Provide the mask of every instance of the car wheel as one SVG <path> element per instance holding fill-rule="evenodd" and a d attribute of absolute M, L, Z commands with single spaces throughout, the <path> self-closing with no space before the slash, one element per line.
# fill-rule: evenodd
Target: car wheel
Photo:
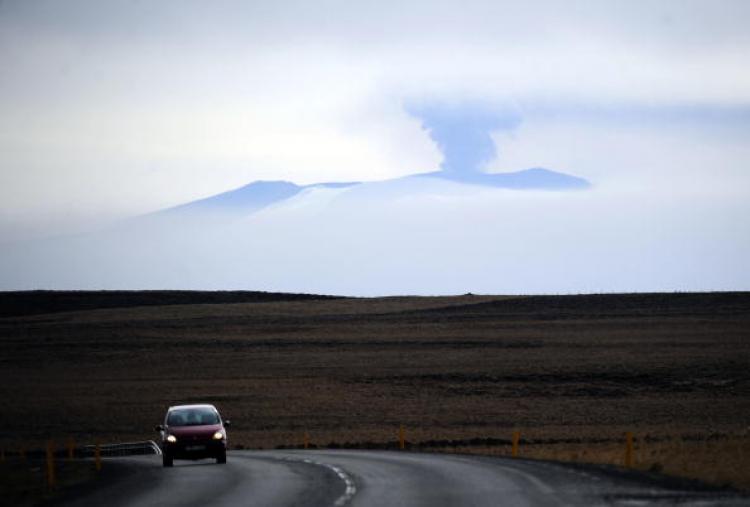
<path fill-rule="evenodd" d="M 216 459 L 217 464 L 226 464 L 226 452 L 223 452 L 217 456 Z"/>
<path fill-rule="evenodd" d="M 167 454 L 163 454 L 163 467 L 172 467 L 173 465 L 173 460 L 172 456 L 168 456 Z"/>

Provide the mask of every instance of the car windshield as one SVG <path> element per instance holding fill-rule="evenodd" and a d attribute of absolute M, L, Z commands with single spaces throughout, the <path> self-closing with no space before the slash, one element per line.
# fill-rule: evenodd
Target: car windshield
<path fill-rule="evenodd" d="M 185 409 L 179 409 L 170 411 L 167 418 L 167 426 L 187 426 L 208 425 L 219 424 L 219 416 L 213 409 L 207 408 L 187 408 Z"/>

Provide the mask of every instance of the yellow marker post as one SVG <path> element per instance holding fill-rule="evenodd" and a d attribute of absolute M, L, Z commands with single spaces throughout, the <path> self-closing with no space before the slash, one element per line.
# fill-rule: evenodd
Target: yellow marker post
<path fill-rule="evenodd" d="M 309 436 L 308 432 L 306 432 L 304 434 L 303 443 L 303 447 L 307 450 L 309 446 Z"/>
<path fill-rule="evenodd" d="M 21 447 L 19 450 L 19 456 L 21 460 L 26 461 L 26 452 L 24 447 Z"/>
<path fill-rule="evenodd" d="M 95 450 L 94 454 L 95 460 L 95 467 L 97 472 L 101 471 L 102 466 L 101 457 L 101 447 L 99 442 L 97 442 L 95 446 Z"/>
<path fill-rule="evenodd" d="M 632 468 L 633 464 L 633 432 L 626 432 L 626 445 L 624 463 L 625 467 Z"/>
<path fill-rule="evenodd" d="M 512 438 L 512 456 L 513 458 L 517 458 L 519 453 L 520 433 L 520 431 L 514 431 Z"/>
<path fill-rule="evenodd" d="M 399 448 L 402 450 L 406 449 L 405 448 L 405 429 L 403 425 L 401 425 L 399 429 Z"/>
<path fill-rule="evenodd" d="M 73 439 L 69 438 L 66 443 L 67 453 L 67 457 L 68 461 L 72 461 L 74 459 L 75 451 L 75 443 Z"/>
<path fill-rule="evenodd" d="M 54 445 L 52 441 L 47 442 L 46 453 L 47 477 L 47 483 L 49 488 L 52 489 L 55 487 L 56 483 L 55 467 L 54 456 Z"/>

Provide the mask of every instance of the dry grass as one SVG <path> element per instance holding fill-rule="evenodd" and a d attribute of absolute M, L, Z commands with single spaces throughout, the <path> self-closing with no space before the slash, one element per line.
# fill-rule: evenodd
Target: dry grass
<path fill-rule="evenodd" d="M 634 448 L 634 469 L 699 480 L 719 486 L 730 486 L 750 491 L 750 436 L 743 434 L 734 435 L 693 435 L 668 437 L 658 440 L 637 439 Z M 625 446 L 624 439 L 620 442 L 540 443 L 521 445 L 519 453 L 520 457 L 578 463 L 589 463 L 624 466 L 625 462 Z M 450 447 L 449 452 L 503 456 L 511 456 L 511 445 L 487 447 Z"/>
<path fill-rule="evenodd" d="M 410 442 L 510 437 L 513 428 L 522 428 L 526 438 L 560 443 L 527 447 L 556 458 L 611 459 L 619 452 L 576 447 L 571 440 L 620 439 L 625 431 L 679 441 L 683 435 L 741 435 L 747 429 L 750 409 L 750 295 L 742 293 L 529 297 L 464 296 L 449 298 L 392 298 L 156 306 L 100 309 L 0 319 L 0 446 L 12 449 L 20 445 L 41 446 L 49 437 L 61 442 L 70 435 L 80 442 L 153 438 L 151 430 L 171 403 L 212 401 L 233 421 L 232 444 L 253 448 L 301 443 L 305 430 L 316 444 L 394 442 L 399 424 L 406 425 Z M 691 453 L 665 451 L 651 459 L 652 447 L 643 448 L 645 468 L 659 462 L 665 472 L 748 486 L 731 440 L 686 441 Z"/>

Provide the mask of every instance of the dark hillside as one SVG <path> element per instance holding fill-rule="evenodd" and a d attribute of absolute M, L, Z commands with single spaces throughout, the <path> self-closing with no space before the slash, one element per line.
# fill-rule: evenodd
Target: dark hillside
<path fill-rule="evenodd" d="M 656 316 L 664 317 L 673 316 L 717 316 L 750 315 L 750 292 L 707 292 L 705 293 L 651 293 L 605 294 L 550 296 L 525 296 L 421 310 L 410 312 L 414 317 L 457 318 L 473 320 L 485 318 L 498 319 L 518 319 L 525 318 L 546 320 L 592 318 L 622 318 Z"/>
<path fill-rule="evenodd" d="M 335 296 L 265 292 L 259 291 L 200 291 L 155 290 L 151 291 L 26 291 L 0 292 L 0 317 L 35 315 L 60 312 L 112 308 L 122 308 L 140 306 L 157 306 L 174 305 L 248 303 L 315 300 L 331 299 Z"/>

